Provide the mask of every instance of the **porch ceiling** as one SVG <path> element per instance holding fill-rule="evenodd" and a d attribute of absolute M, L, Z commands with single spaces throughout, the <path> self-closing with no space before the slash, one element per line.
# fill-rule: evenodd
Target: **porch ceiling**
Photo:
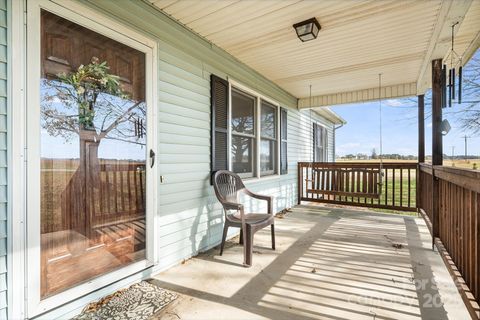
<path fill-rule="evenodd" d="M 423 93 L 430 84 L 430 63 L 432 59 L 444 57 L 449 48 L 451 23 L 465 20 L 458 29 L 457 50 L 460 54 L 471 52 L 478 47 L 480 26 L 480 0 L 389 1 L 355 0 L 346 1 L 330 0 L 319 1 L 299 0 L 264 0 L 260 1 L 214 0 L 199 1 L 193 0 L 150 0 L 151 3 L 170 16 L 264 75 L 293 95 L 300 98 L 299 107 L 310 107 L 308 96 L 311 83 L 315 106 L 370 100 L 378 97 L 378 74 L 382 72 L 383 86 L 390 87 L 382 94 L 388 98 Z M 315 16 L 322 27 L 316 40 L 304 43 L 297 38 L 292 24 Z"/>

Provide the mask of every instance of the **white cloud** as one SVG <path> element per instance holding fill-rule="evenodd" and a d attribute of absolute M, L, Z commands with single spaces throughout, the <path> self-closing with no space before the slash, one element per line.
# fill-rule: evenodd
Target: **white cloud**
<path fill-rule="evenodd" d="M 385 105 L 393 107 L 398 107 L 403 105 L 403 102 L 401 100 L 397 99 L 390 99 L 385 101 Z"/>
<path fill-rule="evenodd" d="M 427 124 L 427 127 L 430 128 L 432 127 L 432 123 L 431 122 Z"/>

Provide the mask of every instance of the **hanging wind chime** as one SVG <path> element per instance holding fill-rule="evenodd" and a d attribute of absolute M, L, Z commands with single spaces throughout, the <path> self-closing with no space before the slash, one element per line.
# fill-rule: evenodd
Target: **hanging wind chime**
<path fill-rule="evenodd" d="M 454 34 L 455 28 L 458 24 L 458 21 L 451 26 L 452 29 L 451 34 L 451 50 L 445 59 L 446 63 L 450 63 L 447 75 L 447 64 L 444 64 L 442 70 L 442 107 L 445 108 L 447 107 L 447 99 L 448 101 L 448 106 L 452 108 L 452 104 L 458 97 L 457 103 L 461 105 L 462 97 L 462 80 L 463 74 L 462 57 L 458 55 L 454 48 L 455 32 Z M 455 80 L 457 67 L 458 69 L 458 95 L 456 98 L 456 85 Z"/>
<path fill-rule="evenodd" d="M 139 118 L 135 119 L 134 118 L 133 124 L 134 122 L 134 129 L 135 137 L 137 137 L 137 139 L 140 139 L 144 137 L 145 133 L 145 128 L 143 119 Z"/>

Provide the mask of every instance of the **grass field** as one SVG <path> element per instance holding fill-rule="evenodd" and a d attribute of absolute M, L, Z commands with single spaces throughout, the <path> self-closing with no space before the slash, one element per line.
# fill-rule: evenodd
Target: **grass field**
<path fill-rule="evenodd" d="M 467 160 L 444 160 L 444 164 L 445 166 L 449 166 L 467 169 L 471 169 L 480 170 L 480 159 L 469 159 Z"/>

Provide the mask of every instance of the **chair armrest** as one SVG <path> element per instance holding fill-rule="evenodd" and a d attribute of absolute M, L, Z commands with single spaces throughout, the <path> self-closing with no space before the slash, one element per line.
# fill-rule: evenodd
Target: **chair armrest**
<path fill-rule="evenodd" d="M 273 214 L 273 209 L 272 205 L 273 201 L 273 197 L 272 196 L 268 196 L 255 193 L 254 193 L 247 189 L 245 189 L 246 194 L 252 197 L 257 199 L 267 201 L 268 205 L 268 213 Z"/>
<path fill-rule="evenodd" d="M 225 209 L 230 210 L 243 210 L 243 205 L 238 203 L 228 202 L 224 202 L 222 203 Z"/>
<path fill-rule="evenodd" d="M 273 200 L 273 198 L 272 196 L 268 196 L 255 193 L 254 193 L 250 191 L 248 191 L 247 194 L 252 197 L 260 200 L 271 201 Z"/>

